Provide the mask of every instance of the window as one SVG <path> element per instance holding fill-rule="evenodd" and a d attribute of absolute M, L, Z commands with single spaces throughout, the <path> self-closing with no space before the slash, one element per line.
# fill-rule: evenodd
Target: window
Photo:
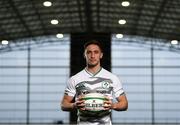
<path fill-rule="evenodd" d="M 56 38 L 55 36 L 39 37 L 37 42 L 42 44 L 31 44 L 31 48 L 29 51 L 28 49 L 12 51 L 0 53 L 0 68 L 1 66 L 0 75 L 0 123 L 62 123 L 68 123 L 69 117 L 69 113 L 60 111 L 60 100 L 63 95 L 66 82 L 69 76 L 69 63 L 70 41 L 69 35 L 65 35 L 64 38 L 60 39 Z M 25 40 L 28 41 L 28 39 Z"/>
<path fill-rule="evenodd" d="M 112 37 L 112 72 L 118 75 L 122 82 L 128 98 L 129 104 L 129 109 L 125 112 L 121 112 L 113 111 L 112 115 L 113 123 L 180 123 L 180 115 L 179 111 L 180 109 L 178 105 L 180 105 L 180 98 L 178 98 L 180 86 L 180 54 L 176 52 L 168 51 L 168 49 L 164 50 L 158 50 L 155 43 L 152 50 L 151 48 L 151 44 L 145 45 L 147 41 L 142 41 L 142 38 L 126 36 L 121 39 L 116 38 L 114 34 Z M 155 41 L 152 38 L 151 41 Z"/>

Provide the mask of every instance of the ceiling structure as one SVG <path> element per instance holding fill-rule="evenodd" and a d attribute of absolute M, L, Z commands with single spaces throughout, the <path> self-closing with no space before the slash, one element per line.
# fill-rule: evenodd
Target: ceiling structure
<path fill-rule="evenodd" d="M 180 40 L 180 0 L 126 0 L 130 2 L 130 5 L 126 7 L 122 5 L 123 0 L 48 0 L 52 2 L 52 6 L 48 7 L 43 6 L 43 2 L 46 0 L 0 0 L 0 40 L 15 40 L 21 38 L 30 38 L 38 36 L 51 35 L 59 33 L 119 33 L 129 35 L 133 35 L 165 39 L 170 40 L 177 39 L 175 40 Z M 52 19 L 56 19 L 60 22 L 57 25 L 53 25 L 50 23 Z M 126 20 L 126 24 L 122 25 L 117 22 L 121 19 Z"/>

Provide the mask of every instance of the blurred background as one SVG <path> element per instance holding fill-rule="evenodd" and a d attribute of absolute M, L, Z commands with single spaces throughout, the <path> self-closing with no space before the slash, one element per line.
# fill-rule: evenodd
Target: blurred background
<path fill-rule="evenodd" d="M 83 55 L 83 45 L 87 40 L 96 39 L 102 43 L 104 50 L 104 57 L 102 61 L 102 66 L 117 75 L 122 81 L 129 103 L 129 107 L 128 111 L 122 112 L 112 111 L 112 120 L 113 124 L 180 124 L 180 42 L 180 0 L 51 0 L 47 1 L 43 0 L 0 0 L 0 124 L 69 124 L 75 122 L 77 117 L 75 112 L 63 112 L 60 108 L 60 102 L 63 96 L 67 79 L 84 68 L 85 62 Z"/>

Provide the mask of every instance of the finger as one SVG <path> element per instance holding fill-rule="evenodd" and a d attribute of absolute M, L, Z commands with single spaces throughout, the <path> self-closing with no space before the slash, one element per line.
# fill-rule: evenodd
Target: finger
<path fill-rule="evenodd" d="M 83 100 L 81 101 L 77 101 L 76 104 L 78 108 L 81 108 L 85 107 L 85 104 Z"/>
<path fill-rule="evenodd" d="M 111 101 L 105 101 L 104 104 L 104 110 L 107 110 L 111 109 L 112 103 Z"/>
<path fill-rule="evenodd" d="M 80 103 L 84 103 L 84 100 L 80 99 L 79 99 L 75 102 Z"/>
<path fill-rule="evenodd" d="M 79 95 L 77 98 L 81 100 L 83 99 L 84 95 Z"/>
<path fill-rule="evenodd" d="M 85 107 L 81 107 L 80 110 L 86 110 Z"/>
<path fill-rule="evenodd" d="M 111 104 L 109 104 L 105 103 L 104 106 L 106 108 L 112 107 L 111 106 Z"/>
<path fill-rule="evenodd" d="M 108 100 L 110 101 L 104 101 L 104 105 L 105 104 L 111 105 L 112 103 L 112 101 Z"/>
<path fill-rule="evenodd" d="M 80 96 L 76 99 L 79 101 L 83 100 L 82 99 L 82 97 Z"/>
<path fill-rule="evenodd" d="M 85 103 L 79 103 L 80 108 L 81 107 L 84 107 L 85 105 Z"/>

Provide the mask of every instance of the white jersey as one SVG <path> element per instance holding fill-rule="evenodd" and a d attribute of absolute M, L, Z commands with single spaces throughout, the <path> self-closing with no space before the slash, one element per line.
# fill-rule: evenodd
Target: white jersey
<path fill-rule="evenodd" d="M 78 98 L 77 97 L 77 96 L 86 94 L 91 93 L 100 93 L 110 97 L 112 100 L 113 96 L 117 98 L 118 97 L 125 92 L 123 91 L 122 85 L 118 77 L 110 72 L 106 70 L 103 68 L 102 68 L 95 74 L 93 74 L 89 72 L 85 69 L 81 71 L 75 75 L 71 77 L 68 81 L 67 86 L 64 93 L 70 96 Z M 102 116 L 97 116 L 99 115 L 93 116 L 89 116 L 85 114 L 85 115 L 78 113 L 78 118 L 79 124 L 88 124 L 88 123 L 92 125 L 104 124 L 111 125 L 110 112 L 108 113 L 104 113 L 104 115 Z"/>

